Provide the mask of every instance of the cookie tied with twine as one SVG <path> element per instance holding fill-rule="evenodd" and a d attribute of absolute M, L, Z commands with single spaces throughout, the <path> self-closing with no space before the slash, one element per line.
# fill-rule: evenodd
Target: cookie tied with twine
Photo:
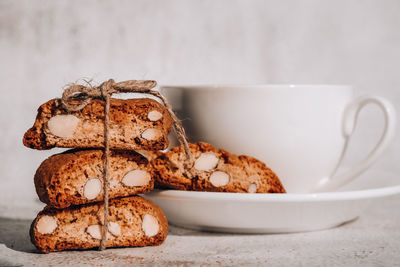
<path fill-rule="evenodd" d="M 108 194 L 109 186 L 110 158 L 110 115 L 109 117 L 111 95 L 115 93 L 140 93 L 149 94 L 158 97 L 164 104 L 173 121 L 174 129 L 179 142 L 184 148 L 186 157 L 185 168 L 188 177 L 193 177 L 191 171 L 194 160 L 189 148 L 185 131 L 180 121 L 172 110 L 172 108 L 165 97 L 157 91 L 151 90 L 157 85 L 156 81 L 150 80 L 129 80 L 116 83 L 112 78 L 98 86 L 93 86 L 87 81 L 87 86 L 79 84 L 73 84 L 66 88 L 62 94 L 61 103 L 68 112 L 73 112 L 80 111 L 94 99 L 102 99 L 105 103 L 104 140 L 104 171 L 103 175 L 104 209 L 104 220 L 102 226 L 102 237 L 100 243 L 99 249 L 104 251 L 108 227 L 108 220 L 109 198 Z"/>

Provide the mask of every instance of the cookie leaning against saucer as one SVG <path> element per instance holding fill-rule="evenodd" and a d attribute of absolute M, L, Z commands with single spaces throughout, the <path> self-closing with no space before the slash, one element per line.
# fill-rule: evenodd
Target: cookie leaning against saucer
<path fill-rule="evenodd" d="M 191 152 L 195 159 L 194 165 L 192 169 L 193 179 L 188 178 L 184 169 L 185 156 L 182 146 L 176 147 L 165 153 L 160 155 L 152 161 L 156 174 L 156 186 L 162 188 L 168 188 L 182 190 L 249 193 L 285 193 L 285 190 L 277 175 L 262 162 L 252 157 L 242 155 L 238 156 L 221 149 L 217 149 L 211 145 L 207 143 L 200 142 L 195 144 L 189 144 Z"/>
<path fill-rule="evenodd" d="M 63 107 L 59 99 L 53 99 L 43 104 L 39 107 L 37 116 L 33 127 L 25 133 L 23 140 L 25 146 L 35 149 L 49 149 L 54 147 L 77 148 L 104 148 L 104 102 L 98 99 L 94 99 L 80 111 L 68 113 Z M 138 99 L 111 99 L 110 104 L 110 148 L 115 149 L 125 149 L 134 150 L 138 149 L 149 150 L 162 150 L 167 148 L 169 144 L 168 135 L 172 128 L 172 120 L 167 110 L 163 105 L 152 99 L 144 98 Z"/>
<path fill-rule="evenodd" d="M 103 220 L 104 209 L 103 204 L 95 203 L 86 205 L 76 206 L 61 210 L 45 207 L 38 215 L 31 225 L 30 234 L 32 243 L 37 247 L 38 251 L 47 253 L 54 251 L 59 251 L 71 249 L 86 249 L 98 247 L 100 243 L 101 235 L 101 224 Z M 150 201 L 138 196 L 120 198 L 110 200 L 108 221 L 109 219 L 106 247 L 148 246 L 159 245 L 165 240 L 168 232 L 168 223 L 166 218 L 161 209 Z"/>
<path fill-rule="evenodd" d="M 61 209 L 73 205 L 87 204 L 93 202 L 103 201 L 103 177 L 104 167 L 102 150 L 70 150 L 63 153 L 54 155 L 43 161 L 37 170 L 34 179 L 36 190 L 40 200 L 49 206 Z M 134 151 L 112 150 L 110 153 L 110 164 L 109 197 L 112 198 L 129 196 L 139 194 L 146 193 L 152 190 L 154 186 L 154 177 L 153 170 L 147 159 Z"/>

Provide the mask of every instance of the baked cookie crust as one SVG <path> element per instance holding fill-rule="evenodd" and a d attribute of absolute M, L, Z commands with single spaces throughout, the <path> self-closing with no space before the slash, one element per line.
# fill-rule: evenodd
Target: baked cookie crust
<path fill-rule="evenodd" d="M 59 99 L 52 99 L 39 107 L 37 116 L 34 125 L 25 134 L 23 138 L 24 145 L 30 148 L 42 150 L 49 149 L 54 147 L 75 148 L 104 148 L 104 102 L 98 99 L 94 99 L 80 111 L 68 113 L 63 107 Z M 168 135 L 172 128 L 172 120 L 168 112 L 164 106 L 153 99 L 145 98 L 139 98 L 137 99 L 111 99 L 110 104 L 110 148 L 115 149 L 123 149 L 134 150 L 138 149 L 147 150 L 162 150 L 167 148 L 169 144 Z"/>
<path fill-rule="evenodd" d="M 101 236 L 101 225 L 103 221 L 104 211 L 103 204 L 95 203 L 81 206 L 76 206 L 61 210 L 45 207 L 38 215 L 31 225 L 30 234 L 32 243 L 36 246 L 38 251 L 46 253 L 50 252 L 75 249 L 80 250 L 99 247 Z M 165 240 L 168 232 L 168 223 L 166 218 L 161 209 L 150 201 L 138 196 L 119 198 L 110 200 L 109 211 L 109 229 L 107 235 L 106 247 L 150 246 L 159 245 Z"/>
<path fill-rule="evenodd" d="M 103 201 L 103 190 L 104 154 L 102 150 L 70 150 L 63 153 L 54 155 L 43 161 L 37 170 L 34 179 L 36 191 L 40 200 L 49 206 L 60 209 L 73 205 L 87 204 L 87 203 Z M 141 155 L 133 151 L 119 150 L 112 150 L 110 160 L 109 198 L 123 197 L 150 192 L 154 187 L 154 171 L 148 160 Z"/>
<path fill-rule="evenodd" d="M 222 149 L 218 149 L 207 143 L 200 142 L 195 144 L 189 144 L 190 150 L 194 157 L 195 161 L 192 171 L 195 177 L 189 178 L 184 170 L 185 154 L 182 146 L 176 147 L 165 153 L 160 155 L 152 161 L 156 175 L 156 187 L 183 190 L 220 192 L 255 193 L 284 193 L 286 192 L 277 175 L 261 161 L 249 156 L 232 154 Z"/>

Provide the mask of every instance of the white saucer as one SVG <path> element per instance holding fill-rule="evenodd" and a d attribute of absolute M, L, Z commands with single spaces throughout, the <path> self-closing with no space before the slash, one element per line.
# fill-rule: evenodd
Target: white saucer
<path fill-rule="evenodd" d="M 144 196 L 151 200 L 162 208 L 171 224 L 192 229 L 221 232 L 240 233 L 283 233 L 319 230 L 334 227 L 357 218 L 368 206 L 372 200 L 400 193 L 400 177 L 395 174 L 382 171 L 370 170 L 370 171 L 337 192 L 310 194 L 254 194 L 232 193 L 196 192 L 169 190 L 154 191 Z"/>

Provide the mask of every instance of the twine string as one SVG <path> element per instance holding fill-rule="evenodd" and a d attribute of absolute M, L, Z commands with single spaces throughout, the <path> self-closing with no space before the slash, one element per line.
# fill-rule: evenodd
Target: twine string
<path fill-rule="evenodd" d="M 104 206 L 104 218 L 102 226 L 102 237 L 100 243 L 99 249 L 103 251 L 106 247 L 106 243 L 108 227 L 109 193 L 110 156 L 110 118 L 109 114 L 110 110 L 110 99 L 112 94 L 117 93 L 143 93 L 155 96 L 161 100 L 166 108 L 173 121 L 174 128 L 178 141 L 184 148 L 186 159 L 184 165 L 186 173 L 189 178 L 193 177 L 191 170 L 194 162 L 193 156 L 189 149 L 186 134 L 181 122 L 176 116 L 166 98 L 156 90 L 151 90 L 157 85 L 156 81 L 148 80 L 130 80 L 117 83 L 112 78 L 96 87 L 91 86 L 89 82 L 87 86 L 76 84 L 72 84 L 63 91 L 61 102 L 65 109 L 69 112 L 74 112 L 79 111 L 91 102 L 92 99 L 102 99 L 105 103 L 104 138 L 104 152 L 103 156 L 104 168 L 103 176 Z"/>
<path fill-rule="evenodd" d="M 104 221 L 102 227 L 102 238 L 100 242 L 99 250 L 104 250 L 106 247 L 106 243 L 108 228 L 108 220 L 109 198 L 109 191 L 108 193 L 109 185 L 109 171 L 110 167 L 109 160 L 110 149 L 109 140 L 110 142 L 109 133 L 109 120 L 110 98 L 110 94 L 106 93 L 109 89 L 110 83 L 106 82 L 101 88 L 101 92 L 105 100 L 105 107 L 104 136 L 105 146 L 103 156 L 104 157 L 105 155 L 105 159 L 103 159 L 104 165 L 103 184 L 104 200 L 103 198 L 104 204 Z"/>

